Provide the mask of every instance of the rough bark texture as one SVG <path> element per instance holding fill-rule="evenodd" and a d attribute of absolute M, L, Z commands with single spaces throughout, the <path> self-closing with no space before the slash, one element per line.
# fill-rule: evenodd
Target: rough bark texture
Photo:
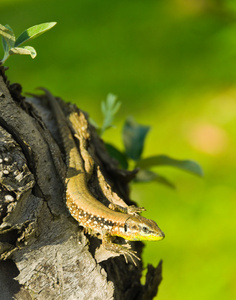
<path fill-rule="evenodd" d="M 140 281 L 142 269 L 142 261 L 135 267 L 132 263 L 126 264 L 123 257 L 110 258 L 99 263 L 94 259 L 95 251 L 101 242 L 98 238 L 87 235 L 73 218 L 69 214 L 63 200 L 63 184 L 58 174 L 58 170 L 63 174 L 65 167 L 63 153 L 60 149 L 60 141 L 53 117 L 48 105 L 46 96 L 26 98 L 21 96 L 21 88 L 19 84 L 10 85 L 5 76 L 4 70 L 0 65 L 0 299 L 6 300 L 11 299 L 114 299 L 153 299 L 161 279 L 161 262 L 156 269 L 149 264 L 145 286 L 141 285 Z M 90 145 L 98 169 L 112 188 L 127 204 L 131 204 L 128 195 L 128 183 L 135 174 L 119 170 L 115 161 L 109 157 L 102 142 L 90 125 Z M 91 188 L 95 194 L 102 190 L 99 186 L 101 180 L 94 178 Z M 141 255 L 143 243 L 133 243 L 133 248 Z"/>

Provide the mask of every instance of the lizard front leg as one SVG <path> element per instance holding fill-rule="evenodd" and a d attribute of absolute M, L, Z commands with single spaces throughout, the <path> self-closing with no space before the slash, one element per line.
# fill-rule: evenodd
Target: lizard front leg
<path fill-rule="evenodd" d="M 131 215 L 138 215 L 142 212 L 147 210 L 143 207 L 137 207 L 134 205 L 129 206 L 125 207 L 112 203 L 110 203 L 109 206 L 109 208 L 115 211 L 121 212 L 124 213 Z"/>
<path fill-rule="evenodd" d="M 134 259 L 135 258 L 138 260 L 142 260 L 136 255 L 136 251 L 130 250 L 131 246 L 129 244 L 121 245 L 117 244 L 112 242 L 112 236 L 109 234 L 104 234 L 102 238 L 102 244 L 106 250 L 119 254 L 124 256 L 126 263 L 128 263 L 128 257 L 131 259 L 135 266 L 137 266 L 137 265 Z"/>

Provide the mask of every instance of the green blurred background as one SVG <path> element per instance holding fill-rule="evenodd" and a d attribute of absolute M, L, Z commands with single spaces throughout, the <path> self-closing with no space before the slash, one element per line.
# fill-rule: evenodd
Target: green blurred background
<path fill-rule="evenodd" d="M 205 177 L 201 179 L 177 170 L 162 167 L 155 170 L 176 183 L 177 191 L 155 184 L 137 184 L 132 186 L 132 198 L 147 209 L 145 216 L 155 219 L 166 234 L 166 239 L 158 243 L 151 242 L 147 243 L 144 252 L 145 263 L 152 262 L 155 266 L 162 257 L 163 261 L 163 277 L 158 296 L 158 300 L 211 299 L 236 299 L 236 215 L 235 152 L 236 133 L 236 0 L 190 0 L 140 1 L 50 0 L 0 0 L 0 23 L 10 25 L 18 35 L 25 29 L 36 24 L 51 21 L 58 21 L 57 27 L 30 43 L 39 52 L 37 57 L 33 62 L 29 56 L 13 56 L 6 62 L 10 68 L 7 74 L 11 82 L 21 82 L 24 92 L 35 92 L 35 88 L 41 86 L 48 88 L 56 95 L 78 104 L 81 109 L 87 110 L 95 121 L 101 122 L 100 104 L 109 92 L 116 94 L 123 103 L 116 120 L 117 128 L 105 133 L 104 139 L 122 149 L 121 132 L 122 125 L 127 115 L 132 115 L 139 123 L 151 125 L 152 129 L 148 137 L 143 157 L 158 154 L 166 154 L 179 159 L 192 158 L 201 164 L 205 172 Z"/>

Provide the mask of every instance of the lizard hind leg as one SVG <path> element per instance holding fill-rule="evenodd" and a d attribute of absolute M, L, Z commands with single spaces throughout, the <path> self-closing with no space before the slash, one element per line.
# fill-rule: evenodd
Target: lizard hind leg
<path fill-rule="evenodd" d="M 132 215 L 138 215 L 144 211 L 147 210 L 143 207 L 137 207 L 134 205 L 129 206 L 125 207 L 123 207 L 119 205 L 112 203 L 110 203 L 109 206 L 109 208 L 115 211 L 116 211 Z"/>
<path fill-rule="evenodd" d="M 131 246 L 129 244 L 121 245 L 117 244 L 112 242 L 112 237 L 109 235 L 107 234 L 103 236 L 102 240 L 102 244 L 106 250 L 119 254 L 124 256 L 126 263 L 128 263 L 128 258 L 130 258 L 136 267 L 137 265 L 137 264 L 134 259 L 141 260 L 136 254 L 136 251 L 130 250 Z"/>

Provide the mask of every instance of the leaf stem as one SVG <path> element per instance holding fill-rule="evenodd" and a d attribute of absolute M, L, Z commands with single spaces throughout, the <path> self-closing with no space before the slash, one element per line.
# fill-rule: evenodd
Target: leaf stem
<path fill-rule="evenodd" d="M 9 57 L 10 56 L 9 53 L 5 53 L 3 59 L 0 60 L 0 61 L 3 65 Z"/>

